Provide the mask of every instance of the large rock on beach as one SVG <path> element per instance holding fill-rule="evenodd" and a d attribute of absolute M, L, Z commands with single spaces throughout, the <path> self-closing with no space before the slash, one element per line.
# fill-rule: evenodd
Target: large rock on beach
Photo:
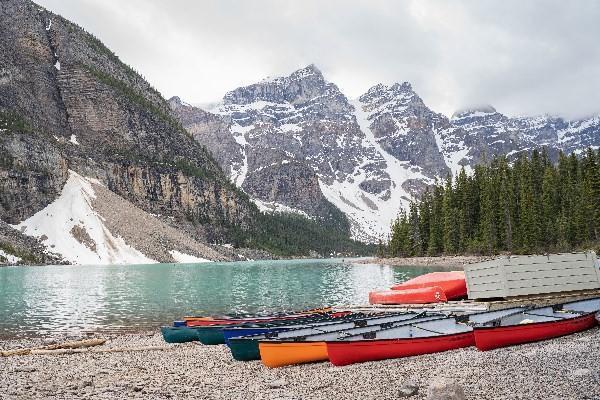
<path fill-rule="evenodd" d="M 429 386 L 427 392 L 426 400 L 465 400 L 465 394 L 462 386 L 455 381 L 451 379 L 443 378 L 439 378 L 432 381 Z"/>

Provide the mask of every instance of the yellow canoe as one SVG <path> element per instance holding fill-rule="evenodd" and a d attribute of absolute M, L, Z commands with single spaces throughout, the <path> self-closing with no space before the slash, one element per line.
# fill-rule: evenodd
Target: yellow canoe
<path fill-rule="evenodd" d="M 261 359 L 264 365 L 271 368 L 297 364 L 324 361 L 328 361 L 327 345 L 323 342 L 275 342 L 271 343 L 263 342 L 259 342 L 259 348 Z"/>

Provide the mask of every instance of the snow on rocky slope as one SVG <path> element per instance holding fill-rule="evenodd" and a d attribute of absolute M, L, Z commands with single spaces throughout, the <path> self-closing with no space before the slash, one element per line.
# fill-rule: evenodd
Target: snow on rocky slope
<path fill-rule="evenodd" d="M 184 126 L 200 142 L 206 145 L 235 183 L 250 195 L 263 211 L 296 212 L 318 218 L 329 212 L 331 203 L 344 213 L 350 221 L 352 237 L 372 242 L 388 233 L 392 219 L 428 186 L 450 173 L 457 174 L 463 167 L 469 173 L 475 164 L 498 154 L 514 155 L 546 146 L 551 157 L 556 157 L 559 150 L 579 152 L 587 146 L 600 147 L 600 117 L 596 116 L 579 121 L 567 121 L 549 116 L 509 118 L 488 105 L 459 111 L 450 118 L 430 110 L 408 82 L 389 85 L 378 84 L 354 101 L 349 101 L 334 83 L 328 82 L 313 64 L 284 77 L 269 78 L 255 84 L 233 90 L 225 95 L 222 102 L 205 111 L 184 103 L 177 97 L 168 102 Z"/>
<path fill-rule="evenodd" d="M 39 212 L 13 227 L 26 235 L 36 237 L 51 251 L 62 255 L 65 260 L 73 264 L 144 264 L 160 262 L 206 262 L 210 259 L 187 253 L 206 254 L 217 259 L 221 259 L 218 253 L 202 244 L 197 243 L 138 208 L 110 191 L 95 179 L 84 177 L 73 171 L 69 171 L 69 177 L 57 199 Z M 157 234 L 162 242 L 167 242 L 167 248 L 161 249 Z M 137 236 L 131 231 L 138 231 Z"/>
<path fill-rule="evenodd" d="M 73 264 L 128 264 L 151 263 L 155 262 L 134 248 L 126 244 L 122 238 L 114 236 L 105 226 L 102 219 L 93 209 L 91 204 L 95 196 L 91 179 L 85 178 L 70 170 L 70 175 L 59 197 L 45 208 L 15 227 L 28 235 L 40 238 L 45 245 L 61 255 Z"/>

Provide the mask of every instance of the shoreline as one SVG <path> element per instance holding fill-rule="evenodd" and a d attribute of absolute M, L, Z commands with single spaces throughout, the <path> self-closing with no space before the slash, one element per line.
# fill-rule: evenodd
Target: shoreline
<path fill-rule="evenodd" d="M 384 258 L 376 257 L 355 261 L 359 264 L 379 264 L 393 266 L 406 266 L 435 267 L 462 268 L 464 264 L 468 264 L 485 261 L 494 257 L 487 256 L 434 256 L 430 257 L 404 257 Z"/>
<path fill-rule="evenodd" d="M 106 336 L 109 342 L 97 348 L 107 349 L 158 346 L 165 349 L 144 351 L 128 351 L 117 353 L 81 353 L 61 355 L 35 355 L 0 358 L 0 399 L 18 399 L 58 397 L 66 399 L 175 398 L 245 399 L 252 398 L 277 399 L 316 399 L 397 398 L 407 391 L 416 391 L 409 399 L 424 399 L 430 384 L 446 379 L 461 385 L 467 399 L 514 398 L 518 392 L 520 398 L 547 398 L 549 393 L 558 398 L 595 398 L 600 396 L 600 387 L 597 366 L 600 362 L 600 329 L 594 329 L 557 339 L 485 352 L 478 351 L 473 347 L 441 353 L 336 367 L 327 362 L 270 369 L 257 362 L 235 362 L 224 345 L 206 346 L 192 343 L 168 345 L 156 331 L 143 333 Z M 50 343 L 42 339 L 0 340 L 0 347 L 4 350 Z"/>

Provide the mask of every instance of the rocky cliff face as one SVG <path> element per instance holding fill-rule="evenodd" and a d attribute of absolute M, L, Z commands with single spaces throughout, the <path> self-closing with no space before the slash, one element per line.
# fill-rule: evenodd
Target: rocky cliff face
<path fill-rule="evenodd" d="M 227 240 L 229 227 L 243 230 L 250 226 L 257 211 L 244 194 L 232 184 L 203 145 L 193 138 L 172 115 L 169 105 L 149 84 L 94 37 L 72 23 L 26 0 L 3 0 L 0 4 L 0 113 L 0 219 L 14 225 L 38 212 L 58 197 L 69 176 L 69 170 L 98 180 L 110 190 L 146 212 L 159 215 L 200 240 L 211 241 Z M 218 134 L 207 120 L 208 131 Z"/>
<path fill-rule="evenodd" d="M 354 101 L 349 101 L 333 83 L 328 82 L 313 64 L 286 77 L 268 78 L 258 83 L 236 89 L 224 95 L 222 103 L 207 111 L 187 105 L 175 97 L 169 102 L 184 127 L 211 150 L 224 170 L 228 171 L 233 181 L 262 206 L 269 205 L 272 209 L 293 210 L 317 217 L 322 209 L 323 199 L 341 210 L 349 220 L 355 238 L 372 241 L 387 233 L 391 221 L 398 212 L 435 180 L 464 168 L 468 171 L 477 163 L 491 159 L 494 155 L 507 154 L 512 157 L 535 148 L 546 147 L 551 157 L 556 157 L 559 151 L 578 152 L 588 146 L 600 146 L 600 116 L 573 122 L 547 116 L 511 118 L 503 115 L 489 105 L 459 111 L 449 118 L 430 109 L 407 82 L 387 86 L 379 83 Z"/>
<path fill-rule="evenodd" d="M 303 213 L 319 219 L 332 220 L 348 219 L 355 238 L 369 240 L 374 238 L 379 227 L 386 226 L 396 213 L 398 201 L 408 202 L 411 191 L 402 186 L 406 178 L 430 179 L 422 175 L 418 167 L 413 168 L 407 164 L 399 167 L 403 174 L 401 183 L 395 164 L 397 160 L 386 153 L 370 131 L 362 129 L 357 118 L 357 109 L 334 84 L 328 82 L 313 64 L 286 77 L 267 79 L 259 83 L 231 91 L 224 96 L 223 102 L 210 111 L 229 127 L 224 138 L 232 137 L 236 143 L 232 144 L 229 139 L 213 140 L 211 134 L 198 134 L 207 130 L 189 122 L 192 109 L 176 99 L 171 99 L 171 104 L 183 125 L 196 135 L 197 140 L 205 142 L 217 159 L 224 163 L 222 167 L 230 172 L 232 180 L 255 200 L 262 207 Z M 194 122 L 206 117 L 204 111 L 196 109 Z M 393 196 L 397 204 L 388 202 Z"/>

